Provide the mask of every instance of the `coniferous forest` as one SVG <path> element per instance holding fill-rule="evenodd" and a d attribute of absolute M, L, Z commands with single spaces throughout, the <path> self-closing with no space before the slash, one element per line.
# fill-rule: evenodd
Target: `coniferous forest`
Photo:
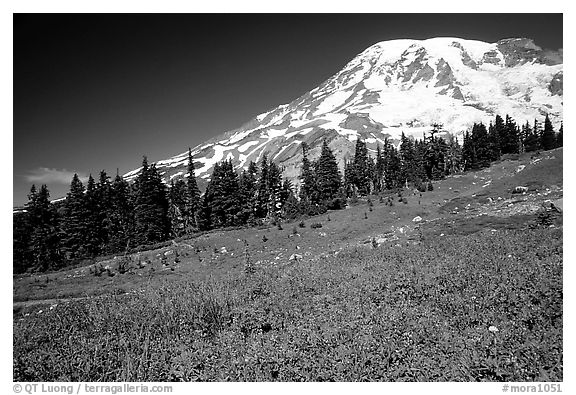
<path fill-rule="evenodd" d="M 13 214 L 13 273 L 55 270 L 103 255 L 126 252 L 141 246 L 151 245 L 198 232 L 225 227 L 254 226 L 266 223 L 280 226 L 282 222 L 344 208 L 348 199 L 409 187 L 424 191 L 433 189 L 432 182 L 462 171 L 481 169 L 500 159 L 503 155 L 553 149 L 563 145 L 563 126 L 556 133 L 547 115 L 542 125 L 539 121 L 519 125 L 509 116 L 498 116 L 488 125 L 474 124 L 471 130 L 464 133 L 462 146 L 450 133 L 446 139 L 442 125 L 435 125 L 419 140 L 402 135 L 398 149 L 386 139 L 383 146 L 378 146 L 374 156 L 370 155 L 364 141 L 357 139 L 353 158 L 344 164 L 344 174 L 340 173 L 337 161 L 327 142 L 323 141 L 319 158 L 311 161 L 308 144 L 302 143 L 301 183 L 298 192 L 289 180 L 282 177 L 283 170 L 264 154 L 258 163 L 252 162 L 238 174 L 231 161 L 223 161 L 216 164 L 204 194 L 200 192 L 194 172 L 194 163 L 190 149 L 188 156 L 188 177 L 165 185 L 155 165 L 143 158 L 141 171 L 134 183 L 129 183 L 118 174 L 113 179 L 103 170 L 95 180 L 91 174 L 85 186 L 78 176 L 74 174 L 66 199 L 51 204 L 47 186 L 32 186 L 25 209 Z"/>

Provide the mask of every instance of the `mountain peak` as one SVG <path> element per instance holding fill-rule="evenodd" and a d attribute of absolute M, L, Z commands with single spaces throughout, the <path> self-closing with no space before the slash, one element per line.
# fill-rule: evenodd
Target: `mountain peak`
<path fill-rule="evenodd" d="M 225 133 L 195 147 L 192 152 L 197 165 L 196 174 L 203 180 L 207 180 L 215 163 L 227 158 L 231 158 L 237 168 L 246 168 L 250 161 L 258 161 L 266 151 L 269 158 L 285 168 L 284 175 L 297 181 L 301 157 L 300 143 L 307 142 L 311 149 L 311 156 L 318 154 L 322 139 L 328 141 L 340 164 L 353 154 L 353 142 L 358 138 L 365 140 L 371 150 L 387 138 L 395 144 L 401 133 L 419 138 L 435 123 L 442 123 L 446 131 L 456 134 L 468 129 L 476 122 L 488 123 L 496 114 L 509 115 L 521 123 L 549 115 L 554 124 L 559 125 L 562 118 L 562 53 L 543 50 L 528 38 L 509 38 L 493 43 L 450 37 L 438 37 L 423 40 L 403 39 L 378 42 L 355 57 L 341 70 L 312 90 L 291 102 L 272 109 L 257 116 L 237 129 Z M 166 180 L 186 176 L 186 155 L 181 154 L 159 162 L 158 167 Z M 139 172 L 134 170 L 126 175 L 128 179 L 134 178 Z"/>

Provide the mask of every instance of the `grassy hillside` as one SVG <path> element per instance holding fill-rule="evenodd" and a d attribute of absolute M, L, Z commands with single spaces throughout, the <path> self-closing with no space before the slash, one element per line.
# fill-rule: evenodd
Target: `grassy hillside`
<path fill-rule="evenodd" d="M 65 381 L 268 380 L 293 381 L 311 380 L 528 381 L 561 381 L 563 377 L 562 336 L 562 216 L 542 207 L 562 197 L 562 149 L 546 152 L 535 158 L 529 155 L 506 159 L 486 170 L 455 176 L 434 184 L 435 190 L 423 194 L 404 191 L 405 204 L 393 193 L 394 206 L 385 205 L 387 195 L 360 201 L 347 209 L 296 222 L 278 227 L 211 232 L 123 258 L 101 258 L 102 266 L 110 265 L 111 271 L 95 277 L 93 265 L 36 276 L 14 277 L 14 381 Z M 529 186 L 527 194 L 511 195 L 514 186 Z M 126 273 L 119 273 L 119 264 L 124 258 L 128 264 Z M 256 269 L 252 275 L 244 271 L 247 265 Z M 300 254 L 299 260 L 290 260 L 291 254 Z"/>

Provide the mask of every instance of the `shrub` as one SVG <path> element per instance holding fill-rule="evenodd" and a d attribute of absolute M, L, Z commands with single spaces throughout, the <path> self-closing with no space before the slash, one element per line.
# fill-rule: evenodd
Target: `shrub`
<path fill-rule="evenodd" d="M 302 220 L 298 223 L 298 226 L 301 228 L 305 228 L 306 226 L 305 222 Z"/>
<path fill-rule="evenodd" d="M 347 202 L 346 198 L 338 197 L 326 202 L 326 208 L 332 210 L 337 210 L 344 209 L 346 206 Z"/>
<path fill-rule="evenodd" d="M 402 203 L 407 204 L 408 202 L 406 198 L 402 198 L 401 202 L 402 200 Z"/>
<path fill-rule="evenodd" d="M 432 183 L 433 182 L 429 181 L 427 186 L 427 190 L 429 191 L 433 191 L 434 188 Z"/>
<path fill-rule="evenodd" d="M 323 225 L 320 223 L 313 223 L 309 226 L 313 229 L 322 228 Z"/>

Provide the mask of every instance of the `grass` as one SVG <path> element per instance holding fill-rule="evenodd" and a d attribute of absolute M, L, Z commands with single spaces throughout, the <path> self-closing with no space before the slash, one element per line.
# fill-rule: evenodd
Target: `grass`
<path fill-rule="evenodd" d="M 532 163 L 529 154 L 499 162 L 488 169 L 459 175 L 434 183 L 434 191 L 415 194 L 405 191 L 406 205 L 397 201 L 397 194 L 390 192 L 394 205 L 386 205 L 387 195 L 361 199 L 349 208 L 275 227 L 219 230 L 160 245 L 134 254 L 130 272 L 117 273 L 118 259 L 100 257 L 99 262 L 113 267 L 117 275 L 95 277 L 86 265 L 47 274 L 14 276 L 13 352 L 13 381 L 463 381 L 563 381 L 562 324 L 562 216 L 556 216 L 544 225 L 536 212 L 512 212 L 520 203 L 510 197 L 510 189 L 518 185 L 530 186 L 530 204 L 562 196 L 562 149 L 541 153 L 542 160 Z M 288 259 L 294 253 L 303 256 L 296 261 Z M 149 262 L 142 268 L 135 264 L 139 260 Z M 424 220 L 416 223 L 411 220 L 418 215 Z M 246 271 L 247 250 L 250 269 Z M 492 215 L 476 215 L 483 210 Z"/>
<path fill-rule="evenodd" d="M 53 309 L 14 320 L 14 381 L 21 381 L 330 381 L 562 381 L 562 230 L 545 228 L 526 231 L 481 232 L 466 236 L 436 238 L 432 243 L 416 244 L 401 248 L 353 249 L 300 266 L 260 267 L 254 275 L 225 276 L 164 282 L 160 287 L 148 287 L 137 293 L 58 305 Z M 491 326 L 498 328 L 498 332 L 488 331 Z"/>

